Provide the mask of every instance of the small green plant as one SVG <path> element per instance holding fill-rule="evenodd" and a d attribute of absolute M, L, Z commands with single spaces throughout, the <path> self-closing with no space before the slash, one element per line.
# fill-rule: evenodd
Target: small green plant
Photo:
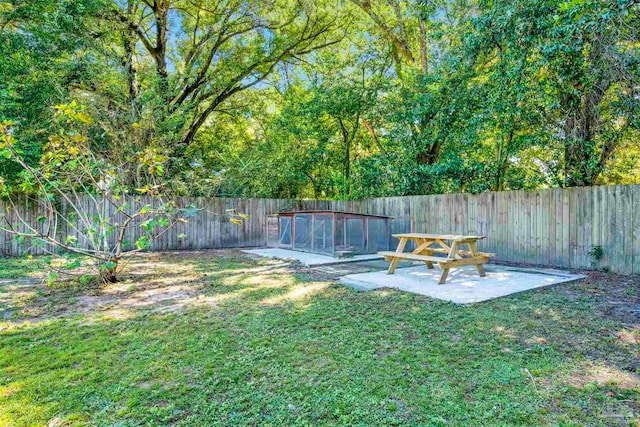
<path fill-rule="evenodd" d="M 591 258 L 591 266 L 594 270 L 595 269 L 597 268 L 604 254 L 604 250 L 602 246 L 600 245 L 594 245 L 588 253 Z"/>

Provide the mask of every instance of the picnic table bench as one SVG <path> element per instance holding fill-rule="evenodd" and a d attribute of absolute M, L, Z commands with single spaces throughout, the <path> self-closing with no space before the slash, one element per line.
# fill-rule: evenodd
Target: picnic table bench
<path fill-rule="evenodd" d="M 418 261 L 424 261 L 429 269 L 433 269 L 436 262 L 442 270 L 439 284 L 445 284 L 450 269 L 466 265 L 475 265 L 481 278 L 486 275 L 483 266 L 494 254 L 477 251 L 477 241 L 483 239 L 485 236 L 474 236 L 438 234 L 408 233 L 406 234 L 393 234 L 399 241 L 396 251 L 387 251 L 379 252 L 390 264 L 387 274 L 393 274 L 400 260 L 404 259 Z M 410 252 L 403 252 L 409 241 L 414 241 L 417 248 Z M 434 256 L 433 253 L 442 253 L 446 256 Z M 467 246 L 468 250 L 462 250 L 463 244 Z"/>

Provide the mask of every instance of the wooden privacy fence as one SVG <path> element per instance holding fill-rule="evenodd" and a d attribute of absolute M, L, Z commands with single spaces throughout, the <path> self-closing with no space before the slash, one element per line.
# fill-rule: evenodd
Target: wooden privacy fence
<path fill-rule="evenodd" d="M 497 253 L 497 259 L 501 260 L 571 268 L 607 268 L 611 271 L 626 274 L 640 274 L 640 185 L 548 189 L 530 192 L 523 191 L 491 192 L 476 194 L 433 195 L 368 199 L 361 202 L 360 208 L 362 212 L 396 216 L 413 216 L 415 232 L 469 234 L 480 234 L 488 237 L 479 242 L 480 251 Z M 593 255 L 596 247 L 601 247 L 602 257 L 598 261 Z"/>
<path fill-rule="evenodd" d="M 175 200 L 178 207 L 187 207 L 193 204 L 200 209 L 197 215 L 189 219 L 187 223 L 179 223 L 153 241 L 148 250 L 156 251 L 171 250 L 195 250 L 199 249 L 244 247 L 265 245 L 267 219 L 268 215 L 287 210 L 314 209 L 327 209 L 331 202 L 310 200 L 302 201 L 279 199 L 200 198 L 185 198 Z M 38 210 L 34 202 L 26 202 L 16 203 L 15 209 L 9 202 L 0 200 L 0 212 L 6 215 L 7 221 L 21 231 L 27 231 L 27 227 L 22 224 L 20 218 L 33 225 L 38 223 L 38 217 L 42 215 Z M 46 253 L 43 249 L 26 240 L 20 244 L 9 231 L 0 231 L 0 255 L 9 256 L 17 256 L 27 253 L 36 255 Z M 84 237 L 72 225 L 59 220 L 57 234 L 59 241 L 65 242 L 66 236 L 76 237 L 78 246 L 83 246 Z M 130 247 L 135 247 L 135 241 L 144 234 L 139 224 L 141 219 L 132 223 L 124 238 L 130 242 Z M 74 201 L 91 219 L 99 208 L 89 198 Z M 118 213 L 116 207 L 106 204 L 107 212 L 100 212 L 101 217 L 115 218 L 110 223 L 123 223 L 126 217 Z M 136 205 L 140 208 L 148 204 L 153 206 L 156 202 L 152 197 L 143 196 L 137 199 L 123 199 L 122 203 Z M 226 213 L 232 209 L 249 215 L 249 219 L 240 224 L 232 223 Z M 110 240 L 115 240 L 115 233 L 110 236 Z M 68 211 L 63 207 L 62 212 Z"/>
<path fill-rule="evenodd" d="M 481 234 L 488 237 L 479 244 L 480 250 L 496 253 L 499 260 L 575 268 L 607 268 L 615 272 L 626 274 L 640 274 L 640 185 L 630 186 L 619 186 L 548 189 L 530 192 L 520 191 L 379 198 L 356 201 L 334 201 L 266 199 L 205 198 L 182 198 L 177 201 L 180 206 L 209 206 L 186 224 L 179 225 L 154 242 L 150 250 L 180 250 L 261 246 L 266 244 L 267 215 L 290 210 L 330 209 L 351 212 L 413 218 L 414 231 L 429 233 Z M 18 244 L 9 234 L 0 232 L 3 254 L 8 256 L 19 255 L 28 249 L 33 253 L 39 253 L 40 249 Z M 241 225 L 233 224 L 223 217 L 227 209 L 235 209 L 251 216 Z M 35 221 L 39 214 L 26 206 L 21 206 L 23 216 Z M 601 247 L 601 260 L 594 257 L 595 247 Z M 129 240 L 135 241 L 137 227 L 133 227 Z M 7 205 L 0 201 L 1 212 L 7 212 Z"/>

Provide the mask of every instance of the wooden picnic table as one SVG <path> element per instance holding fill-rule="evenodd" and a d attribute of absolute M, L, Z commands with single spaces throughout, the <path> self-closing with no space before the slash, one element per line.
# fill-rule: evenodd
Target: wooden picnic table
<path fill-rule="evenodd" d="M 438 263 L 442 271 L 439 284 L 445 284 L 449 269 L 467 265 L 475 265 L 480 276 L 484 278 L 485 274 L 483 266 L 493 254 L 477 251 L 477 241 L 486 238 L 483 236 L 438 234 L 408 233 L 406 234 L 393 234 L 393 237 L 400 239 L 395 252 L 391 251 L 377 252 L 390 262 L 388 274 L 393 274 L 398 264 L 401 259 L 424 261 L 429 269 L 434 269 L 433 263 Z M 403 252 L 409 241 L 414 241 L 417 248 L 410 252 Z M 446 254 L 444 257 L 434 256 L 434 252 Z M 468 250 L 462 249 L 463 244 L 467 246 Z"/>

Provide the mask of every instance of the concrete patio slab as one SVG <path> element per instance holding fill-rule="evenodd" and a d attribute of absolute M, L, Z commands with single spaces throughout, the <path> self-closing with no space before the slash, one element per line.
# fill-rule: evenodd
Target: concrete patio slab
<path fill-rule="evenodd" d="M 485 264 L 486 277 L 479 277 L 474 266 L 467 266 L 450 270 L 446 284 L 440 286 L 438 282 L 441 270 L 437 268 L 430 270 L 423 265 L 397 269 L 393 275 L 389 275 L 384 271 L 380 271 L 348 275 L 340 278 L 341 283 L 358 290 L 370 290 L 382 288 L 393 288 L 460 304 L 467 304 L 485 301 L 529 290 L 583 279 L 585 276 L 573 274 L 558 270 L 544 269 L 529 269 Z"/>
<path fill-rule="evenodd" d="M 384 258 L 378 254 L 358 255 L 348 258 L 338 258 L 326 255 L 276 248 L 264 248 L 262 249 L 253 249 L 241 250 L 243 252 L 269 258 L 296 260 L 309 267 L 324 265 L 348 263 L 375 260 Z"/>

